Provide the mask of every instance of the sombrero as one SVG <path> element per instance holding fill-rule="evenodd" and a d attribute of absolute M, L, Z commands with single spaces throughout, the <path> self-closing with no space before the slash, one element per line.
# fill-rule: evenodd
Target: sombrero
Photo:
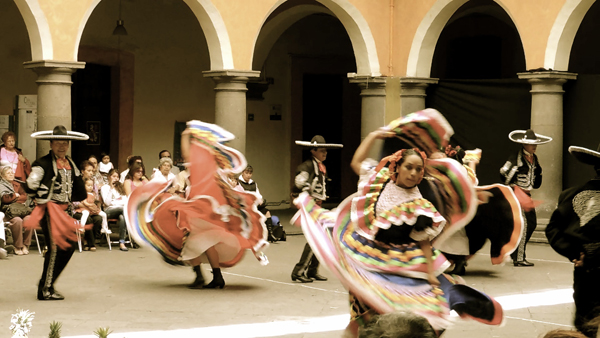
<path fill-rule="evenodd" d="M 600 165 L 600 146 L 599 144 L 598 151 L 594 151 L 590 149 L 582 147 L 574 146 L 569 146 L 568 150 L 577 160 L 585 164 L 592 165 Z"/>
<path fill-rule="evenodd" d="M 326 148 L 330 149 L 335 148 L 343 148 L 343 144 L 332 144 L 326 143 L 326 142 L 323 136 L 319 135 L 315 135 L 311 140 L 310 142 L 304 141 L 295 141 L 296 144 L 304 147 L 317 148 Z"/>
<path fill-rule="evenodd" d="M 527 130 L 515 130 L 509 133 L 509 139 L 514 142 L 524 144 L 536 145 L 548 143 L 553 139 L 550 137 L 535 133 L 531 128 Z"/>
<path fill-rule="evenodd" d="M 31 137 L 36 139 L 43 140 L 88 140 L 89 136 L 83 133 L 71 131 L 68 131 L 65 126 L 61 125 L 57 125 L 51 132 L 50 130 L 44 131 L 39 131 L 31 134 Z"/>

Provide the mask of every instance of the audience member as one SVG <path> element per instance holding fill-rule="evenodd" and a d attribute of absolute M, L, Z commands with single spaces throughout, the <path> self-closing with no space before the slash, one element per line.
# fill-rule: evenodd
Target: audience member
<path fill-rule="evenodd" d="M 149 181 L 147 179 L 145 176 L 145 170 L 143 164 L 136 162 L 131 167 L 129 171 L 123 184 L 124 189 L 126 196 L 129 196 L 132 192 L 136 188 L 145 184 Z"/>
<path fill-rule="evenodd" d="M 153 174 L 151 181 L 163 182 L 167 182 L 172 180 L 177 176 L 170 171 L 173 165 L 172 158 L 164 157 L 159 160 L 159 165 L 157 170 Z"/>
<path fill-rule="evenodd" d="M 542 338 L 586 338 L 586 336 L 579 332 L 578 331 L 561 329 L 556 329 L 546 333 Z"/>
<path fill-rule="evenodd" d="M 179 168 L 175 165 L 171 156 L 171 153 L 167 150 L 163 150 L 159 152 L 159 161 L 164 158 L 168 158 L 172 160 L 170 172 L 174 174 L 174 175 L 178 175 L 180 172 Z M 157 174 L 160 169 L 161 168 L 153 168 L 153 171 L 151 177 L 151 181 L 155 174 Z"/>
<path fill-rule="evenodd" d="M 24 188 L 21 183 L 15 181 L 12 166 L 8 165 L 0 168 L 0 188 L 1 210 L 4 215 L 4 221 L 9 222 L 8 226 L 11 230 L 13 239 L 13 244 L 16 255 L 27 255 L 29 252 L 29 246 L 31 243 L 31 239 L 34 229 L 24 229 L 23 226 L 24 219 L 26 219 L 32 211 L 32 208 L 25 206 L 28 198 Z"/>
<path fill-rule="evenodd" d="M 391 338 L 438 338 L 434 330 L 425 318 L 412 312 L 404 311 L 395 312 L 374 316 L 369 323 L 359 329 L 359 338 L 378 338 L 382 337 Z"/>
<path fill-rule="evenodd" d="M 108 175 L 109 170 L 115 169 L 111 161 L 110 162 L 110 157 L 107 153 L 102 153 L 101 156 L 101 161 L 99 164 L 99 172 L 103 175 Z"/>
<path fill-rule="evenodd" d="M 13 171 L 15 178 L 23 182 L 25 181 L 27 177 L 31 172 L 31 164 L 24 156 L 21 149 L 15 147 L 16 141 L 15 134 L 11 131 L 7 131 L 2 135 L 1 139 L 3 143 L 0 147 L 0 165 L 10 165 Z"/>
<path fill-rule="evenodd" d="M 123 184 L 131 168 L 134 163 L 138 163 L 142 165 L 143 167 L 143 161 L 141 156 L 136 156 L 130 155 L 132 156 L 129 156 L 127 161 L 128 165 L 128 168 L 122 172 L 121 171 L 120 178 L 120 182 Z"/>
<path fill-rule="evenodd" d="M 95 193 L 98 194 L 100 189 L 102 185 L 107 184 L 107 178 L 102 175 L 99 171 L 98 160 L 96 156 L 91 154 L 88 158 L 88 162 L 93 165 L 93 175 L 92 177 L 94 181 L 96 190 Z"/>
<path fill-rule="evenodd" d="M 85 251 L 96 251 L 95 242 L 95 238 L 99 238 L 103 224 L 103 220 L 99 213 L 101 212 L 100 201 L 99 195 L 94 192 L 99 190 L 95 185 L 93 178 L 94 167 L 90 162 L 86 160 L 80 166 L 81 175 L 84 182 L 88 181 L 90 186 L 91 196 L 87 193 L 86 198 L 82 201 L 73 201 L 73 205 L 74 211 L 73 218 L 79 220 L 81 224 L 93 224 L 92 229 L 88 231 L 85 231 L 85 238 L 86 244 L 84 248 Z M 86 186 L 86 192 L 88 189 Z"/>
<path fill-rule="evenodd" d="M 114 169 L 110 171 L 108 176 L 109 184 L 105 185 L 101 188 L 101 194 L 104 205 L 105 206 L 104 211 L 109 219 L 118 219 L 120 250 L 123 251 L 129 251 L 125 245 L 125 240 L 127 231 L 123 213 L 123 209 L 126 204 L 127 198 L 123 186 L 119 181 L 119 173 Z"/>

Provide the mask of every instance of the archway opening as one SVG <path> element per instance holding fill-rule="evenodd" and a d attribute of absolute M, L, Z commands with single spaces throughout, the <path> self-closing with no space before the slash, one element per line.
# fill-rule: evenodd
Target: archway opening
<path fill-rule="evenodd" d="M 122 15 L 128 35 L 119 37 L 112 34 L 119 11 L 119 0 L 103 0 L 96 7 L 88 19 L 81 38 L 78 59 L 94 66 L 77 71 L 73 77 L 75 81 L 72 88 L 73 112 L 81 112 L 72 128 L 82 132 L 89 132 L 90 126 L 98 126 L 101 131 L 109 131 L 108 137 L 100 138 L 100 144 L 89 147 L 83 146 L 77 149 L 77 162 L 92 154 L 98 156 L 100 151 L 108 151 L 115 166 L 122 170 L 126 169 L 126 157 L 133 154 L 142 156 L 149 176 L 158 163 L 158 152 L 164 149 L 171 151 L 177 162 L 178 136 L 176 130 L 176 123 L 196 119 L 214 123 L 214 84 L 212 80 L 203 77 L 202 72 L 210 69 L 210 58 L 207 42 L 197 18 L 185 1 L 145 2 L 122 0 Z M 97 117 L 84 111 L 97 108 L 86 107 L 87 101 L 83 95 L 87 91 L 94 93 L 109 92 L 97 106 L 104 107 Z M 110 77 L 109 89 L 101 89 L 101 82 L 79 83 L 78 79 L 91 78 L 92 68 L 104 68 L 104 75 Z M 84 92 L 79 86 L 89 87 Z"/>
<path fill-rule="evenodd" d="M 37 76 L 32 70 L 24 68 L 23 63 L 32 60 L 32 53 L 26 24 L 14 1 L 1 1 L 0 6 L 0 74 L 2 74 L 2 81 L 0 81 L 0 113 L 1 117 L 0 130 L 0 136 L 6 131 L 11 130 L 17 134 L 17 147 L 21 148 L 25 157 L 32 163 L 36 158 L 36 141 L 29 136 L 37 126 L 35 118 L 31 120 L 29 115 L 33 115 L 37 105 L 37 86 L 36 82 Z M 19 118 L 17 96 L 26 95 L 36 101 L 30 101 L 32 105 L 27 104 L 27 108 L 21 111 L 29 114 L 21 114 L 21 121 Z M 29 123 L 33 125 L 26 126 Z"/>
<path fill-rule="evenodd" d="M 316 1 L 288 1 L 272 13 L 265 23 L 257 41 L 261 41 L 261 36 L 279 28 L 268 26 L 282 15 L 297 18 L 295 23 L 284 22 L 285 29 L 267 52 L 260 48 L 269 48 L 267 44 L 257 44 L 254 54 L 266 54 L 264 64 L 254 66 L 262 71 L 262 78 L 258 80 L 269 84 L 261 99 L 248 101 L 247 111 L 255 118 L 247 124 L 247 158 L 254 163 L 263 152 L 279 156 L 271 156 L 253 166 L 258 177 L 270 177 L 268 182 L 261 183 L 261 190 L 265 196 L 281 196 L 286 200 L 294 179 L 296 167 L 310 156 L 309 152 L 294 144 L 294 140 L 310 140 L 316 133 L 324 136 L 327 142 L 344 144 L 344 150 L 330 150 L 326 162 L 328 174 L 332 179 L 326 190 L 331 202 L 337 202 L 355 190 L 357 177 L 347 169 L 353 151 L 360 142 L 360 90 L 348 81 L 347 74 L 356 71 L 356 61 L 351 41 L 342 23 Z M 308 5 L 317 10 L 315 14 L 308 12 L 299 16 L 294 16 L 294 11 L 306 10 Z M 272 119 L 275 114 L 281 114 L 281 120 Z"/>
<path fill-rule="evenodd" d="M 600 19 L 600 3 L 595 2 L 585 15 L 574 38 L 569 59 L 568 71 L 577 73 L 577 80 L 564 83 L 564 139 L 563 186 L 570 187 L 585 183 L 594 173 L 591 167 L 574 160 L 568 153 L 568 146 L 573 145 L 580 146 L 596 150 L 600 141 L 595 128 L 589 128 L 600 124 L 600 115 L 595 113 L 600 105 L 600 98 L 598 94 L 600 90 L 600 64 L 597 60 L 600 50 L 597 42 L 600 40 L 600 32 L 597 27 Z"/>
<path fill-rule="evenodd" d="M 483 148 L 483 157 L 477 171 L 481 185 L 499 182 L 498 170 L 516 146 L 509 141 L 507 136 L 512 129 L 529 129 L 531 100 L 530 87 L 528 83 L 517 78 L 517 73 L 525 71 L 525 58 L 522 45 L 517 29 L 504 9 L 492 0 L 473 0 L 467 2 L 454 13 L 443 29 L 436 46 L 431 69 L 431 76 L 439 79 L 439 84 L 428 87 L 426 102 L 427 106 L 441 111 L 453 126 L 455 133 L 452 143 L 466 149 Z"/>

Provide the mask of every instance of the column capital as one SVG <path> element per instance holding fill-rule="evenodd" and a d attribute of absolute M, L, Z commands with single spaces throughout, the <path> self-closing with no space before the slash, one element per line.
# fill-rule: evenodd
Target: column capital
<path fill-rule="evenodd" d="M 438 78 L 434 78 L 414 77 L 400 77 L 400 83 L 402 87 L 409 86 L 417 86 L 422 85 L 427 86 L 431 84 L 436 84 L 440 81 L 439 80 Z"/>
<path fill-rule="evenodd" d="M 64 61 L 44 60 L 37 61 L 24 62 L 24 68 L 33 70 L 38 76 L 36 83 L 39 85 L 47 84 L 68 85 L 68 86 L 72 85 L 72 80 L 71 76 L 76 70 L 85 68 L 85 62 Z"/>
<path fill-rule="evenodd" d="M 533 72 L 518 73 L 517 75 L 521 79 L 525 79 L 531 84 L 532 88 L 530 92 L 534 95 L 540 94 L 544 95 L 549 94 L 557 94 L 561 95 L 564 93 L 562 85 L 568 80 L 574 80 L 578 77 L 576 73 L 572 73 L 557 71 L 537 71 Z"/>
<path fill-rule="evenodd" d="M 361 96 L 386 96 L 386 92 L 385 90 L 387 81 L 386 77 L 361 76 L 357 76 L 353 74 L 348 74 L 349 82 L 357 84 L 361 90 Z"/>
<path fill-rule="evenodd" d="M 382 76 L 373 76 L 361 75 L 357 75 L 354 73 L 350 73 L 348 74 L 349 82 L 351 83 L 355 83 L 361 86 L 363 85 L 368 87 L 371 84 L 375 86 L 381 86 L 385 87 L 386 81 L 387 83 L 387 78 Z"/>
<path fill-rule="evenodd" d="M 230 78 L 254 78 L 260 76 L 260 71 L 248 70 L 244 70 L 227 69 L 223 70 L 216 70 L 204 71 L 202 72 L 204 77 L 217 78 L 221 78 L 225 77 Z"/>
<path fill-rule="evenodd" d="M 573 73 L 561 71 L 556 71 L 550 70 L 548 71 L 538 71 L 517 73 L 519 79 L 534 80 L 576 80 L 578 73 Z"/>
<path fill-rule="evenodd" d="M 76 70 L 77 69 L 81 69 L 85 68 L 85 62 L 71 61 L 42 60 L 32 61 L 24 62 L 23 64 L 25 69 L 34 69 L 38 68 L 57 69 L 63 68 Z"/>

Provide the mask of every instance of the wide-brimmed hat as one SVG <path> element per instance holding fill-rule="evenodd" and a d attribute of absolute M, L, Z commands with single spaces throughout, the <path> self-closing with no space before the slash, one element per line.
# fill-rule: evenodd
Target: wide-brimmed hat
<path fill-rule="evenodd" d="M 568 150 L 577 160 L 585 164 L 592 165 L 600 165 L 600 144 L 597 151 L 592 150 L 587 148 L 576 146 L 569 146 Z"/>
<path fill-rule="evenodd" d="M 83 133 L 71 131 L 67 131 L 66 127 L 61 125 L 57 125 L 52 131 L 39 131 L 31 134 L 31 137 L 36 139 L 43 140 L 88 140 L 89 136 Z"/>
<path fill-rule="evenodd" d="M 304 141 L 295 141 L 296 144 L 304 147 L 317 148 L 343 148 L 343 144 L 332 144 L 326 143 L 326 142 L 323 136 L 319 135 L 315 135 L 311 140 L 310 142 Z"/>
<path fill-rule="evenodd" d="M 514 142 L 524 144 L 536 145 L 548 143 L 553 139 L 550 137 L 535 133 L 531 128 L 526 130 L 515 130 L 509 133 L 509 139 Z"/>

